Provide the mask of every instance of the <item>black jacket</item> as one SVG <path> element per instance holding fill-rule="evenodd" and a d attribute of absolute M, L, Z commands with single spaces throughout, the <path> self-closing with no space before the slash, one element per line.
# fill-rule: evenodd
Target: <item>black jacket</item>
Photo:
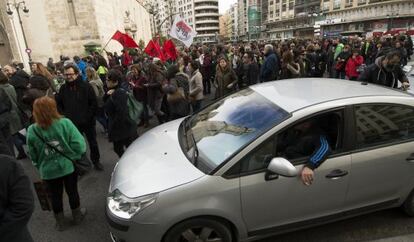
<path fill-rule="evenodd" d="M 121 88 L 116 88 L 112 95 L 105 95 L 104 98 L 105 101 L 104 108 L 109 120 L 108 131 L 109 141 L 116 142 L 127 138 L 136 136 L 137 132 L 137 126 L 131 121 L 129 117 L 129 113 L 127 104 L 128 96 L 127 92 Z"/>
<path fill-rule="evenodd" d="M 34 210 L 34 201 L 30 181 L 20 164 L 15 161 L 15 159 L 9 156 L 0 155 L 0 241 L 9 242 L 31 242 L 33 240 L 27 228 L 27 224 Z"/>
<path fill-rule="evenodd" d="M 389 87 L 396 88 L 398 87 L 398 81 L 403 82 L 408 80 L 402 69 L 400 67 L 396 67 L 392 72 L 388 72 L 382 68 L 382 61 L 385 57 L 384 56 L 376 59 L 375 63 L 372 64 L 367 67 L 363 73 L 362 72 L 358 79 L 360 81 L 371 83 L 372 83 Z"/>
<path fill-rule="evenodd" d="M 25 71 L 21 70 L 18 70 L 20 71 L 16 71 L 10 78 L 9 81 L 11 85 L 15 88 L 17 96 L 17 100 L 18 104 L 22 107 L 24 107 L 22 99 L 26 92 L 27 91 L 30 77 Z"/>
<path fill-rule="evenodd" d="M 258 64 L 255 62 L 253 62 L 247 65 L 243 63 L 241 73 L 242 71 L 242 75 L 240 79 L 241 80 L 239 84 L 241 89 L 242 88 L 258 83 L 258 79 L 259 73 L 260 72 Z"/>
<path fill-rule="evenodd" d="M 92 87 L 89 83 L 83 81 L 79 75 L 78 79 L 71 83 L 67 82 L 61 87 L 59 93 L 55 95 L 58 108 L 61 113 L 68 118 L 78 127 L 88 125 L 95 125 L 95 118 L 97 110 L 97 99 L 94 91 Z"/>

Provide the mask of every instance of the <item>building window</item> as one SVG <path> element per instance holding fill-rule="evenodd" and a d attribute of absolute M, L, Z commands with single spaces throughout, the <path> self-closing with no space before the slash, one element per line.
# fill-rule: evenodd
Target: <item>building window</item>
<path fill-rule="evenodd" d="M 72 26 L 76 26 L 78 25 L 76 17 L 75 7 L 74 4 L 74 0 L 67 0 L 68 8 L 68 13 L 69 25 Z"/>
<path fill-rule="evenodd" d="M 341 0 L 335 0 L 334 3 L 333 9 L 339 9 L 341 6 Z"/>

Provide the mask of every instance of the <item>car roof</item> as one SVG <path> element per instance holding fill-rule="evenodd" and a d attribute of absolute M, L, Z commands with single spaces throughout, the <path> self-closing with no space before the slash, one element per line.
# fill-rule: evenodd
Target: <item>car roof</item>
<path fill-rule="evenodd" d="M 341 99 L 371 96 L 398 96 L 405 97 L 410 96 L 409 94 L 389 88 L 373 84 L 369 84 L 363 85 L 363 82 L 325 78 L 300 78 L 298 79 L 288 79 L 269 82 L 258 84 L 251 86 L 253 90 L 279 106 L 289 112 L 293 112 L 302 108 L 320 103 Z"/>

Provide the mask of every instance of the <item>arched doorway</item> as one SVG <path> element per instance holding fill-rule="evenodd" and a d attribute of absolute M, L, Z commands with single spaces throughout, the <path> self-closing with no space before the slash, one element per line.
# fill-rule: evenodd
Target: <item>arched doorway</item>
<path fill-rule="evenodd" d="M 12 62 L 13 58 L 13 57 L 9 41 L 8 37 L 3 25 L 0 22 L 0 65 L 3 66 Z"/>

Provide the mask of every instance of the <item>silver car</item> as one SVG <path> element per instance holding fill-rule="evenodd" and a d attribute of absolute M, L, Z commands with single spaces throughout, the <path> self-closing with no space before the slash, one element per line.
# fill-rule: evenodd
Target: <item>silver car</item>
<path fill-rule="evenodd" d="M 208 106 L 192 116 L 167 123 L 150 130 L 133 143 L 117 164 L 113 172 L 107 199 L 106 213 L 113 241 L 173 242 L 188 241 L 198 242 L 203 241 L 251 241 L 268 236 L 309 227 L 374 211 L 399 206 L 410 216 L 414 216 L 414 96 L 409 93 L 360 82 L 331 79 L 290 79 L 256 85 L 233 94 Z M 315 178 L 311 186 L 304 185 L 299 175 L 310 156 L 300 154 L 289 158 L 286 137 L 296 126 L 305 122 L 312 122 L 319 132 L 323 132 L 329 142 L 330 155 L 315 171 Z"/>

